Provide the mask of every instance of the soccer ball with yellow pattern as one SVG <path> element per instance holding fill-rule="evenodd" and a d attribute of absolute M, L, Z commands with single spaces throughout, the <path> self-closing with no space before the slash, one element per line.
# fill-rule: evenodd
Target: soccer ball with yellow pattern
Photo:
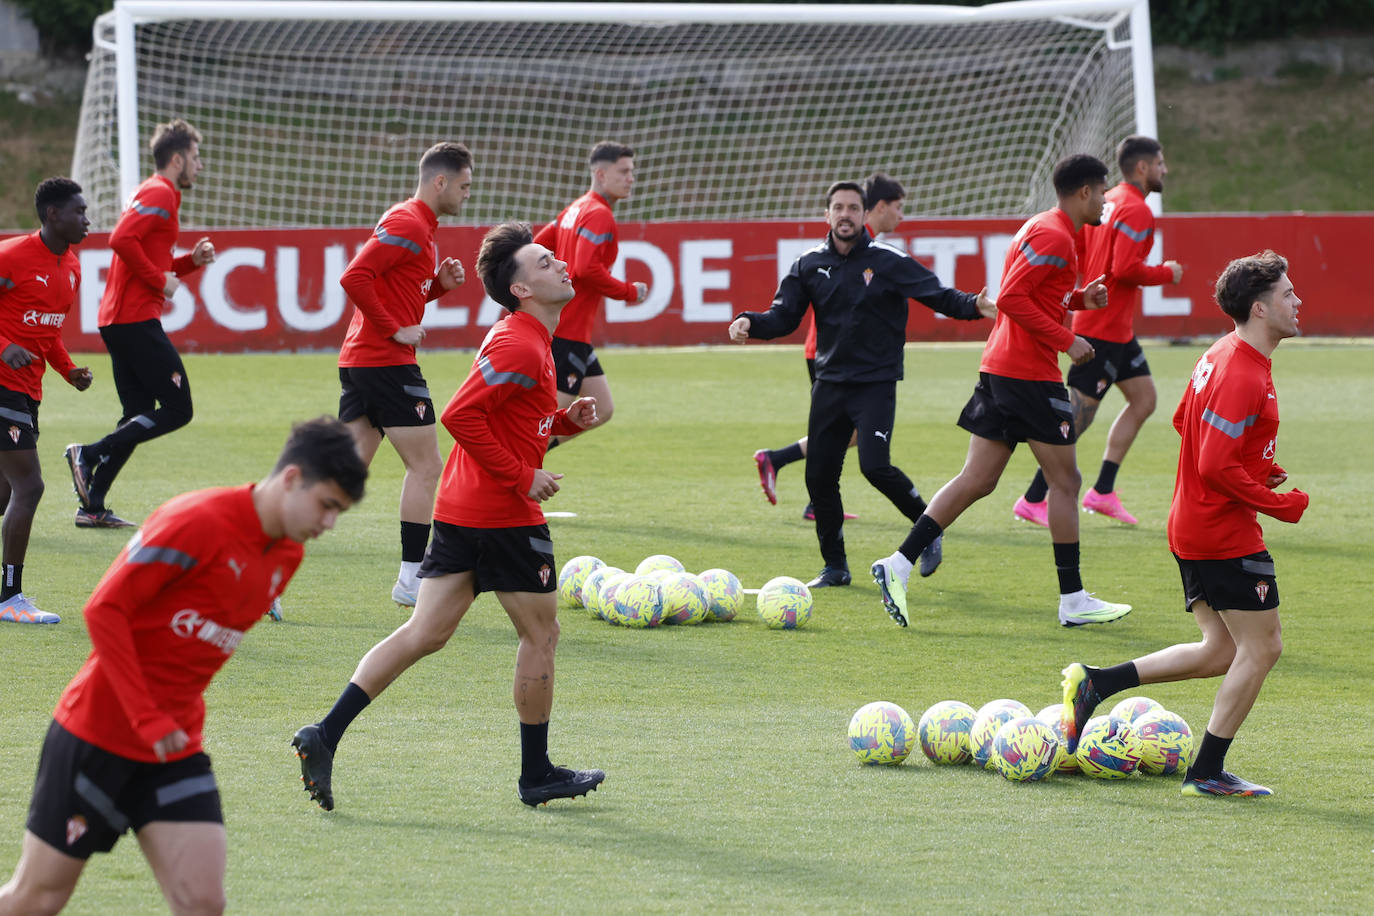
<path fill-rule="evenodd" d="M 796 629 L 805 626 L 811 618 L 812 606 L 812 596 L 808 587 L 798 579 L 786 576 L 780 576 L 770 580 L 761 588 L 757 597 L 757 609 L 760 616 L 768 627 L 774 629 Z"/>
<path fill-rule="evenodd" d="M 864 765 L 899 765 L 907 758 L 916 743 L 915 727 L 908 713 L 899 706 L 891 702 L 877 701 L 861 707 L 850 720 L 848 732 L 849 746 Z"/>
<path fill-rule="evenodd" d="M 1009 720 L 998 729 L 993 744 L 992 759 L 998 772 L 1009 781 L 1039 781 L 1054 771 L 1062 749 L 1051 728 L 1035 717 L 1025 716 Z"/>
<path fill-rule="evenodd" d="M 924 755 L 936 764 L 954 765 L 967 763 L 971 759 L 970 732 L 977 712 L 969 705 L 960 701 L 946 700 L 937 703 L 928 708 L 921 717 L 917 726 L 917 733 Z"/>

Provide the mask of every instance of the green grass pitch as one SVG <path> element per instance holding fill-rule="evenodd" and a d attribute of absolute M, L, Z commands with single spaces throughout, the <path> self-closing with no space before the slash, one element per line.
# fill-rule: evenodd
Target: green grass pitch
<path fill-rule="evenodd" d="M 861 768 L 844 740 L 849 715 L 869 700 L 893 700 L 916 717 L 936 700 L 1017 698 L 1035 710 L 1058 699 L 1059 669 L 1068 662 L 1113 663 L 1196 636 L 1163 535 L 1178 442 L 1168 420 L 1202 345 L 1147 347 L 1161 401 L 1123 468 L 1118 485 L 1140 528 L 1082 516 L 1083 572 L 1088 589 L 1136 608 L 1118 624 L 1064 631 L 1055 624 L 1056 590 L 1047 531 L 1012 521 L 1011 504 L 1033 469 L 1028 450 L 1019 449 L 1000 488 L 950 528 L 941 571 L 912 585 L 913 627 L 891 624 L 864 570 L 899 543 L 907 524 L 863 479 L 851 454 L 843 481 L 853 587 L 819 592 L 810 627 L 794 632 L 767 631 L 748 606 L 735 623 L 631 632 L 564 610 L 551 744 L 554 762 L 605 768 L 609 778 L 592 797 L 530 811 L 515 799 L 519 739 L 510 696 L 515 634 L 491 596 L 479 599 L 447 648 L 414 667 L 363 714 L 344 739 L 335 768 L 336 812 L 324 814 L 301 791 L 290 735 L 327 711 L 363 653 L 405 618 L 388 598 L 398 552 L 399 460 L 384 446 L 366 499 L 314 545 L 285 597 L 286 622 L 255 627 L 208 692 L 207 747 L 219 778 L 230 836 L 228 895 L 235 913 L 588 913 L 1139 910 L 1364 912 L 1374 886 L 1374 792 L 1365 765 L 1374 754 L 1367 717 L 1374 697 L 1369 526 L 1374 479 L 1374 352 L 1366 345 L 1295 341 L 1278 348 L 1274 369 L 1284 419 L 1277 457 L 1314 501 L 1301 525 L 1265 524 L 1282 588 L 1286 646 L 1227 762 L 1278 793 L 1268 800 L 1185 800 L 1175 778 L 1141 777 L 1118 783 L 1066 776 L 1021 786 L 969 767 L 937 768 L 917 754 L 901 768 Z M 627 569 L 650 553 L 669 552 L 694 570 L 724 565 L 753 588 L 776 574 L 809 579 L 820 567 L 799 465 L 782 471 L 776 508 L 760 495 L 751 452 L 788 443 L 804 431 L 807 390 L 797 347 L 603 352 L 617 402 L 609 426 L 550 454 L 549 469 L 567 475 L 549 509 L 578 513 L 551 523 L 559 561 L 585 552 Z M 15 864 L 41 739 L 56 698 L 89 650 L 79 608 L 125 539 L 119 532 L 76 531 L 62 446 L 102 434 L 118 414 L 105 355 L 89 356 L 97 384 L 80 395 L 49 374 L 41 448 L 48 479 L 27 562 L 26 591 L 66 619 L 59 627 L 0 626 L 0 881 Z M 188 357 L 197 413 L 191 427 L 139 449 L 110 500 L 118 513 L 138 519 L 178 491 L 260 478 L 271 465 L 290 421 L 333 411 L 337 395 L 333 355 Z M 893 458 L 928 495 L 959 470 L 968 439 L 953 423 L 975 380 L 977 349 L 913 345 L 899 394 Z M 89 866 L 67 912 L 82 914 L 166 912 L 135 842 L 128 838 Z M 1142 688 L 1202 732 L 1217 681 Z M 423 353 L 422 366 L 441 405 L 468 371 L 471 352 Z M 1120 395 L 1110 394 L 1079 452 L 1088 487 Z"/>

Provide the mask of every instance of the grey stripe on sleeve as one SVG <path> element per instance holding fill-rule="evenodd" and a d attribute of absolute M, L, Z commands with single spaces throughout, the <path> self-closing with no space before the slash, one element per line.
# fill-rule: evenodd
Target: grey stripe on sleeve
<path fill-rule="evenodd" d="M 401 247 L 415 254 L 422 254 L 423 250 L 421 246 L 415 242 L 401 236 L 389 234 L 383 227 L 378 226 L 375 233 L 379 241 L 384 244 Z"/>
<path fill-rule="evenodd" d="M 492 367 L 488 358 L 484 356 L 477 361 L 477 365 L 488 385 L 495 385 L 512 383 L 526 389 L 532 389 L 536 383 L 534 379 L 529 376 L 515 372 L 499 372 Z"/>
<path fill-rule="evenodd" d="M 1252 415 L 1239 422 L 1231 422 L 1221 417 L 1209 409 L 1205 409 L 1202 415 L 1202 420 L 1217 429 L 1229 437 L 1235 439 L 1240 437 L 1248 427 L 1253 426 L 1257 419 L 1257 415 Z"/>
<path fill-rule="evenodd" d="M 1067 260 L 1057 256 L 1048 254 L 1042 255 L 1037 253 L 1029 243 L 1023 240 L 1019 247 L 1020 250 L 1030 264 L 1037 266 L 1048 264 L 1056 267 L 1063 268 L 1067 266 Z"/>

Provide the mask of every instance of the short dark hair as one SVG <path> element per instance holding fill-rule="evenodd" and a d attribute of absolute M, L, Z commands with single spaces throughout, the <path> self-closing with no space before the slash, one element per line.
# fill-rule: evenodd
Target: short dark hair
<path fill-rule="evenodd" d="M 634 158 L 634 151 L 629 146 L 615 141 L 604 140 L 595 144 L 590 151 L 588 162 L 590 167 L 594 168 L 601 162 L 612 164 L 616 163 L 623 158 Z"/>
<path fill-rule="evenodd" d="M 476 268 L 487 293 L 492 299 L 512 312 L 520 310 L 520 301 L 510 290 L 514 274 L 518 268 L 515 256 L 518 251 L 533 242 L 533 235 L 529 224 L 521 222 L 507 222 L 492 228 L 483 238 L 476 261 Z"/>
<path fill-rule="evenodd" d="M 472 167 L 472 155 L 468 148 L 460 142 L 445 141 L 434 144 L 422 156 L 419 162 L 419 171 L 422 182 L 440 173 L 455 174 Z"/>
<path fill-rule="evenodd" d="M 1240 325 L 1249 321 L 1252 303 L 1271 291 L 1288 268 L 1287 260 L 1270 249 L 1259 253 L 1231 261 L 1218 278 L 1215 289 L 1215 299 L 1223 312 Z"/>
<path fill-rule="evenodd" d="M 368 469 L 359 453 L 352 434 L 343 422 L 332 416 L 321 416 L 315 419 L 294 424 L 273 471 L 277 473 L 289 465 L 295 465 L 301 469 L 303 479 L 309 484 L 333 481 L 355 502 L 363 498 Z"/>
<path fill-rule="evenodd" d="M 202 138 L 201 133 L 183 119 L 175 119 L 169 122 L 156 125 L 150 144 L 155 166 L 158 170 L 165 167 L 176 153 L 188 153 L 192 144 L 199 144 Z"/>
<path fill-rule="evenodd" d="M 1079 153 L 1066 156 L 1055 165 L 1053 172 L 1053 184 L 1058 197 L 1068 197 L 1086 185 L 1093 184 L 1105 184 L 1109 168 L 1099 159 L 1091 155 Z"/>
<path fill-rule="evenodd" d="M 1123 178 L 1129 175 L 1140 160 L 1154 157 L 1162 151 L 1162 146 L 1158 140 L 1149 137 L 1138 135 L 1132 135 L 1123 139 L 1117 149 L 1117 163 Z"/>
<path fill-rule="evenodd" d="M 82 188 L 77 182 L 65 177 L 49 177 L 38 184 L 35 194 L 35 206 L 40 222 L 45 222 L 47 211 L 50 207 L 63 207 L 74 197 L 82 194 Z"/>
<path fill-rule="evenodd" d="M 834 195 L 841 191 L 852 191 L 858 194 L 866 212 L 868 208 L 867 201 L 864 189 L 860 184 L 854 181 L 842 180 L 833 182 L 826 191 L 825 200 L 827 208 L 828 208 Z"/>
<path fill-rule="evenodd" d="M 905 199 L 906 193 L 902 185 L 884 172 L 875 172 L 864 180 L 865 195 L 865 209 L 871 211 L 878 203 L 895 201 Z"/>

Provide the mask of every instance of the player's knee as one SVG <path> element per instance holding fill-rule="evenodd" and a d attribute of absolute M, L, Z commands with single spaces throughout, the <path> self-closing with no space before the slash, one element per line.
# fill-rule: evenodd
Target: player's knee
<path fill-rule="evenodd" d="M 59 913 L 68 901 L 74 888 L 32 887 L 14 882 L 0 889 L 0 911 L 47 916 Z"/>
<path fill-rule="evenodd" d="M 1219 642 L 1204 641 L 1203 646 L 1205 652 L 1202 669 L 1197 676 L 1201 677 L 1215 677 L 1224 675 L 1230 668 L 1234 660 L 1236 652 L 1234 643 L 1228 640 L 1223 643 Z"/>
<path fill-rule="evenodd" d="M 1139 416 L 1143 419 L 1148 417 L 1155 412 L 1157 405 L 1157 397 L 1154 390 L 1150 389 L 1149 391 L 1139 395 L 1130 402 L 1131 409 Z"/>
<path fill-rule="evenodd" d="M 5 511 L 14 514 L 31 513 L 35 510 L 45 491 L 45 483 L 40 473 L 35 473 L 11 482 L 11 492 L 9 504 Z"/>
<path fill-rule="evenodd" d="M 1046 475 L 1050 489 L 1068 493 L 1076 498 L 1081 489 L 1082 476 L 1078 468 L 1074 466 L 1057 471 L 1053 479 Z"/>
<path fill-rule="evenodd" d="M 168 901 L 174 913 L 201 916 L 218 916 L 224 912 L 227 906 L 227 900 L 222 884 L 214 882 L 188 881 L 179 882 L 169 889 Z"/>

